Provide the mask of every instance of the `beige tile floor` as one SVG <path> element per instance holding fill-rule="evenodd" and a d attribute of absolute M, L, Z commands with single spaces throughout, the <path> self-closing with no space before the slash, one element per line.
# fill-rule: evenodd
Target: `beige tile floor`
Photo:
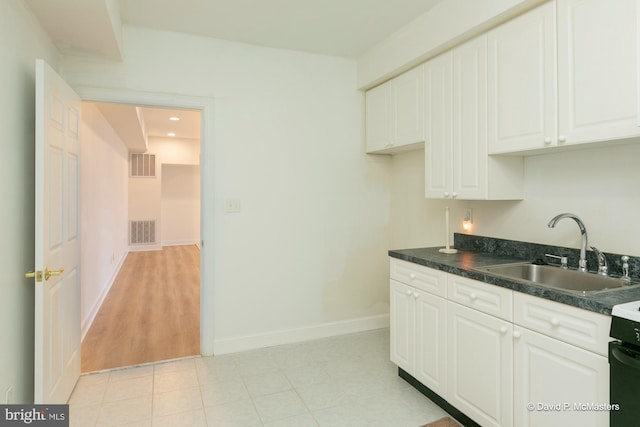
<path fill-rule="evenodd" d="M 443 410 L 422 395 L 397 376 L 397 368 L 389 360 L 389 330 L 375 331 L 214 357 L 197 357 L 84 375 L 80 379 L 70 399 L 70 425 L 79 427 L 100 426 L 207 426 L 240 427 L 262 426 L 269 427 L 344 426 L 417 427 L 447 415 Z"/>

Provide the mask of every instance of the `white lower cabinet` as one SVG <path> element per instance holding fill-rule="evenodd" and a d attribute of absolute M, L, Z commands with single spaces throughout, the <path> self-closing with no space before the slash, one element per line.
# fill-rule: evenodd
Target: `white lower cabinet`
<path fill-rule="evenodd" d="M 415 339 L 415 306 L 413 294 L 414 288 L 392 280 L 390 282 L 390 334 L 391 338 L 390 347 L 390 357 L 391 361 L 406 371 L 412 374 L 415 361 Z"/>
<path fill-rule="evenodd" d="M 445 299 L 396 281 L 391 279 L 391 361 L 410 374 L 432 390 L 442 396 L 446 396 L 446 303 Z"/>
<path fill-rule="evenodd" d="M 451 274 L 391 258 L 391 360 L 400 367 L 474 421 L 483 426 L 545 427 L 550 426 L 609 427 L 609 411 L 602 407 L 609 402 L 609 367 L 606 352 L 610 317 Z"/>
<path fill-rule="evenodd" d="M 538 426 L 589 427 L 601 427 L 609 425 L 609 411 L 601 409 L 609 402 L 609 366 L 607 358 L 532 331 L 516 326 L 514 332 L 514 425 L 521 427 Z"/>
<path fill-rule="evenodd" d="M 414 372 L 413 376 L 432 390 L 442 396 L 447 396 L 446 369 L 447 362 L 446 353 L 447 327 L 446 321 L 447 311 L 447 303 L 445 299 L 421 291 L 415 301 L 416 336 L 415 337 L 416 355 Z"/>
<path fill-rule="evenodd" d="M 448 340 L 447 401 L 482 426 L 506 426 L 512 424 L 513 410 L 513 396 L 512 333 L 513 325 L 509 322 L 448 301 Z"/>

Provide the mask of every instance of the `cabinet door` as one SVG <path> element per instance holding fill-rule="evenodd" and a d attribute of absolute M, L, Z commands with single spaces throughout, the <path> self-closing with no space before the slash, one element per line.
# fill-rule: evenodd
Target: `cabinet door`
<path fill-rule="evenodd" d="M 622 138 L 639 135 L 638 120 L 638 2 L 634 0 L 557 0 L 558 30 L 559 143 L 572 144 Z"/>
<path fill-rule="evenodd" d="M 538 149 L 556 144 L 556 120 L 557 116 L 556 103 L 556 61 L 555 2 L 549 2 L 493 30 L 488 33 L 488 145 L 490 154 L 514 152 L 532 149 Z"/>
<path fill-rule="evenodd" d="M 415 344 L 414 340 L 415 334 L 415 316 L 414 289 L 399 282 L 392 280 L 390 282 L 390 333 L 391 339 L 390 352 L 390 357 L 391 361 L 414 376 Z"/>
<path fill-rule="evenodd" d="M 586 410 L 581 406 L 576 407 L 573 405 L 609 404 L 609 367 L 607 358 L 528 330 L 516 326 L 514 332 L 514 425 L 525 427 L 568 426 L 583 427 L 589 426 L 604 427 L 609 425 L 609 411 Z M 538 405 L 558 405 L 549 409 Z"/>
<path fill-rule="evenodd" d="M 485 34 L 453 50 L 453 184 L 453 197 L 468 199 L 488 199 L 487 172 L 486 101 L 486 65 L 487 39 Z"/>
<path fill-rule="evenodd" d="M 450 197 L 452 192 L 452 116 L 452 52 L 448 52 L 427 62 L 424 70 L 425 80 L 425 147 L 425 194 L 427 198 L 441 198 Z"/>
<path fill-rule="evenodd" d="M 366 100 L 365 112 L 366 116 L 366 138 L 367 152 L 375 152 L 389 148 L 389 129 L 390 119 L 388 116 L 388 83 L 379 86 L 366 92 L 365 96 Z"/>
<path fill-rule="evenodd" d="M 445 299 L 418 290 L 415 300 L 416 337 L 415 342 L 416 347 L 415 366 L 415 378 L 445 399 L 446 397 L 446 330 L 447 326 L 446 309 L 447 303 Z"/>
<path fill-rule="evenodd" d="M 390 144 L 395 147 L 399 147 L 417 143 L 424 141 L 424 94 L 423 89 L 424 81 L 423 66 L 419 66 L 399 76 L 392 81 L 391 106 L 391 128 L 392 132 Z"/>
<path fill-rule="evenodd" d="M 459 305 L 449 301 L 447 305 L 448 329 L 447 401 L 482 426 L 507 426 L 512 424 L 513 402 L 512 324 L 502 320 Z"/>

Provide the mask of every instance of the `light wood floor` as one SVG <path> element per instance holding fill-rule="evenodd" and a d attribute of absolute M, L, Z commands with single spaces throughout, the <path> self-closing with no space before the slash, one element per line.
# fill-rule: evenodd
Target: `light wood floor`
<path fill-rule="evenodd" d="M 200 277 L 199 250 L 196 245 L 164 247 L 161 251 L 137 252 L 129 253 L 116 279 L 81 346 L 82 372 L 87 372 L 175 358 L 199 354 L 200 316 Z"/>

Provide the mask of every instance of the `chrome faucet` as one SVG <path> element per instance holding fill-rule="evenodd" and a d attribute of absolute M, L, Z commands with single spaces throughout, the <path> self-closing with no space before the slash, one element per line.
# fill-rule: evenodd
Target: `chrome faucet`
<path fill-rule="evenodd" d="M 578 270 L 582 272 L 587 272 L 586 250 L 588 243 L 587 231 L 585 226 L 581 219 L 577 216 L 573 214 L 569 213 L 563 213 L 556 216 L 549 221 L 548 226 L 550 228 L 554 228 L 558 221 L 564 218 L 570 218 L 574 220 L 577 224 L 580 230 L 581 235 L 581 239 L 580 258 L 579 263 Z"/>
<path fill-rule="evenodd" d="M 607 261 L 605 255 L 594 246 L 591 246 L 592 252 L 593 250 L 596 254 L 598 262 L 598 274 L 606 276 L 608 275 L 608 266 Z"/>

